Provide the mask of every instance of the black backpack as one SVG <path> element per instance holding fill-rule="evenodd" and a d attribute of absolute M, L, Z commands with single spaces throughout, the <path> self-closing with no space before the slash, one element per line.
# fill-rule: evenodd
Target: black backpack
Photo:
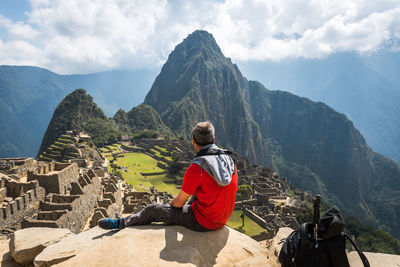
<path fill-rule="evenodd" d="M 350 267 L 345 249 L 346 245 L 346 237 L 357 251 L 363 263 L 364 267 L 370 267 L 368 260 L 350 237 L 343 231 L 344 225 L 344 220 L 337 207 L 331 207 L 319 219 L 319 195 L 314 202 L 314 218 L 313 223 L 305 223 L 301 225 L 300 230 L 293 231 L 284 241 L 279 256 L 279 261 L 283 267 L 314 267 L 318 266 L 331 267 Z"/>

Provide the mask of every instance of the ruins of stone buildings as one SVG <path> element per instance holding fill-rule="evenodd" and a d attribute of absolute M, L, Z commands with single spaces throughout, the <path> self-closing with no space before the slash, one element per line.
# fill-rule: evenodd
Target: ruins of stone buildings
<path fill-rule="evenodd" d="M 40 157 L 41 160 L 37 161 L 30 158 L 14 158 L 0 159 L 0 196 L 1 204 L 0 229 L 10 231 L 27 227 L 50 227 L 67 228 L 74 232 L 79 232 L 96 223 L 95 217 L 100 213 L 103 217 L 120 216 L 122 211 L 121 192 L 118 177 L 110 177 L 105 168 L 102 156 L 94 145 L 90 137 L 81 133 L 74 133 L 70 131 L 58 138 L 55 147 L 59 147 L 59 141 L 64 142 L 71 141 L 61 150 L 51 153 L 45 153 L 46 157 Z M 71 148 L 76 148 L 77 154 L 72 157 Z M 56 158 L 60 161 L 49 160 L 47 156 Z"/>
<path fill-rule="evenodd" d="M 285 178 L 280 177 L 269 168 L 249 164 L 248 159 L 237 154 L 236 161 L 239 179 L 238 185 L 247 184 L 253 188 L 253 193 L 250 199 L 244 200 L 238 194 L 235 209 L 240 209 L 249 217 L 261 226 L 268 230 L 266 237 L 269 238 L 275 235 L 279 228 L 284 227 L 291 227 L 293 230 L 299 228 L 296 216 L 304 212 L 305 208 L 303 200 L 311 201 L 312 197 L 311 193 L 294 188 Z M 289 192 L 293 193 L 290 196 Z"/>
<path fill-rule="evenodd" d="M 117 176 L 108 173 L 105 164 L 105 159 L 97 148 L 93 146 L 90 137 L 80 133 L 73 135 L 71 131 L 61 137 L 63 143 L 68 135 L 73 142 L 68 144 L 68 148 L 62 153 L 46 153 L 45 155 L 56 158 L 62 162 L 47 159 L 42 157 L 37 161 L 32 158 L 6 158 L 0 159 L 0 230 L 10 232 L 21 228 L 32 227 L 44 227 L 67 228 L 76 233 L 97 225 L 98 220 L 105 217 L 120 217 L 123 213 L 138 212 L 148 204 L 153 203 L 168 203 L 173 197 L 165 192 L 160 192 L 153 188 L 146 192 L 135 192 L 131 186 Z M 78 152 L 73 159 L 64 157 L 71 154 L 63 153 L 72 147 L 76 147 Z"/>
<path fill-rule="evenodd" d="M 71 161 L 76 161 L 79 167 L 86 167 L 89 159 L 100 161 L 104 160 L 101 155 L 101 153 L 96 147 L 92 141 L 90 136 L 84 133 L 76 131 L 68 131 L 59 137 L 40 155 L 37 160 L 51 162 L 51 161 L 62 162 L 67 163 Z"/>
<path fill-rule="evenodd" d="M 156 203 L 169 204 L 172 199 L 172 195 L 165 192 L 159 192 L 155 187 L 151 187 L 149 191 L 140 191 L 125 190 L 123 199 L 124 207 L 123 213 L 126 214 L 136 213 L 140 211 L 149 204 Z"/>
<path fill-rule="evenodd" d="M 98 195 L 100 195 L 100 181 L 98 176 L 90 169 L 80 169 L 76 163 L 42 162 L 29 158 L 24 160 L 28 164 L 20 165 L 15 165 L 16 162 L 21 162 L 21 159 L 1 159 L 0 162 L 10 162 L 14 164 L 13 168 L 8 170 L 2 169 L 1 180 L 1 189 L 2 195 L 0 225 L 1 229 L 15 230 L 22 228 L 35 226 L 42 227 L 57 227 L 68 228 L 75 232 L 81 231 L 89 217 L 91 216 L 94 208 L 97 204 Z M 10 175 L 16 171 L 22 175 Z"/>

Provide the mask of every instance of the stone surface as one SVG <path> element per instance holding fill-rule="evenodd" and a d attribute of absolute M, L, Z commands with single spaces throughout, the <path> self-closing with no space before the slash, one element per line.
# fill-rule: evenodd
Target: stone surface
<path fill-rule="evenodd" d="M 267 259 L 267 250 L 254 240 L 228 227 L 223 228 L 217 231 L 203 233 L 195 232 L 180 226 L 154 225 L 130 227 L 120 231 L 105 231 L 96 227 L 82 233 L 66 238 L 60 242 L 48 247 L 34 259 L 35 266 L 48 266 L 58 262 L 57 266 L 81 266 L 84 262 L 86 266 L 208 266 L 265 266 Z"/>
<path fill-rule="evenodd" d="M 0 239 L 0 266 L 5 267 L 18 267 L 22 266 L 14 261 L 10 254 L 9 249 L 9 241 L 5 236 L 1 236 Z"/>
<path fill-rule="evenodd" d="M 35 258 L 42 250 L 48 246 L 53 244 L 59 241 L 63 238 L 73 234 L 70 230 L 66 229 L 52 228 L 34 228 L 28 228 L 16 231 L 11 238 L 9 243 L 9 247 L 11 255 L 16 262 L 24 265 L 32 263 Z"/>
<path fill-rule="evenodd" d="M 87 231 L 74 235 L 65 238 L 59 242 L 50 246 L 45 249 L 35 258 L 34 262 L 35 266 L 49 266 L 53 264 L 59 263 L 68 259 L 88 249 L 97 245 L 98 243 L 106 241 L 108 237 L 110 237 L 116 233 L 115 231 L 104 230 L 98 227 L 96 227 Z"/>
<path fill-rule="evenodd" d="M 400 255 L 387 254 L 379 253 L 364 252 L 364 253 L 367 258 L 369 262 L 371 267 L 378 267 L 382 266 L 389 267 L 399 267 L 400 265 Z M 361 260 L 356 251 L 351 251 L 348 255 L 349 262 L 351 267 L 363 267 L 362 261 Z"/>
<path fill-rule="evenodd" d="M 279 230 L 275 236 L 272 240 L 268 241 L 267 246 L 268 250 L 267 254 L 268 260 L 266 266 L 275 267 L 280 267 L 281 265 L 278 260 L 279 253 L 283 244 L 284 243 L 280 241 L 286 237 L 294 230 L 288 227 L 284 227 L 279 229 Z"/>

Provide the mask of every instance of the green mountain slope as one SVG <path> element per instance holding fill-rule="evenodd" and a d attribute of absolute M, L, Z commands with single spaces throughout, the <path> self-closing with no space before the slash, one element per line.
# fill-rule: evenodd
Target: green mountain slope
<path fill-rule="evenodd" d="M 397 206 L 400 202 L 395 199 L 389 204 L 389 196 L 399 195 L 400 191 L 394 184 L 398 184 L 400 180 L 400 170 L 394 162 L 375 153 L 371 150 L 360 133 L 346 117 L 321 103 L 316 103 L 289 93 L 268 90 L 259 83 L 247 81 L 241 74 L 238 68 L 229 59 L 225 58 L 212 36 L 205 31 L 196 31 L 179 44 L 170 55 L 145 99 L 145 104 L 150 105 L 159 112 L 165 124 L 175 132 L 190 137 L 190 130 L 197 121 L 208 119 L 215 124 L 217 135 L 217 142 L 225 146 L 230 146 L 257 164 L 271 166 L 296 185 L 306 189 L 310 189 L 315 193 L 321 193 L 331 202 L 336 204 L 346 213 L 360 216 L 368 223 L 382 225 L 399 238 L 400 226 L 391 222 L 400 220 Z M 380 211 L 385 209 L 392 211 L 387 216 Z M 383 194 L 386 189 L 389 193 Z"/>
<path fill-rule="evenodd" d="M 134 134 L 144 130 L 148 130 L 157 132 L 165 136 L 170 135 L 171 133 L 170 129 L 164 124 L 159 114 L 149 105 L 142 104 L 133 108 L 128 112 L 121 109 L 114 115 L 113 120 L 117 124 L 118 128 L 128 133 Z"/>
<path fill-rule="evenodd" d="M 107 143 L 111 143 L 116 141 L 118 136 L 118 131 L 113 123 L 111 123 L 102 110 L 93 102 L 93 98 L 89 95 L 87 95 L 85 90 L 81 89 L 76 89 L 62 100 L 55 110 L 42 141 L 38 155 L 42 154 L 47 148 L 51 144 L 68 130 L 73 130 L 84 131 L 91 135 L 95 144 L 98 145 L 103 145 Z"/>

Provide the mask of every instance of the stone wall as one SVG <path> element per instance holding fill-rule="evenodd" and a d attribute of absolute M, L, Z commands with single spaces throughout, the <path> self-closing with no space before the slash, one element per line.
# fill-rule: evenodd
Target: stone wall
<path fill-rule="evenodd" d="M 0 209 L 0 229 L 7 229 L 5 228 L 14 229 L 21 229 L 21 222 L 25 219 L 37 213 L 39 208 L 39 202 L 44 200 L 45 194 L 45 190 L 39 186 L 34 189 L 27 190 L 24 194 L 13 199 L 8 202 L 3 202 L 2 206 Z"/>
<path fill-rule="evenodd" d="M 10 179 L 4 179 L 5 181 L 4 187 L 7 188 L 7 197 L 15 198 L 21 196 L 27 192 L 27 191 L 35 189 L 38 187 L 38 182 L 36 181 L 27 182 L 27 183 L 22 182 L 18 182 L 14 180 Z"/>
<path fill-rule="evenodd" d="M 101 187 L 99 177 L 94 177 L 92 183 L 87 185 L 83 188 L 84 194 L 80 197 L 76 199 L 71 203 L 72 211 L 67 213 L 60 217 L 57 223 L 61 228 L 67 228 L 76 233 L 81 232 L 87 221 L 92 215 L 93 211 L 96 206 L 98 197 L 100 193 Z"/>
<path fill-rule="evenodd" d="M 1 158 L 0 161 L 0 170 L 4 172 L 7 172 L 7 174 L 14 174 L 18 176 L 25 176 L 27 175 L 27 171 L 32 170 L 34 169 L 35 165 L 35 161 L 31 158 Z"/>
<path fill-rule="evenodd" d="M 69 189 L 71 188 L 71 184 L 77 180 L 79 176 L 78 171 L 78 167 L 76 163 L 55 163 L 54 167 L 54 171 L 50 171 L 43 174 L 31 172 L 28 172 L 27 180 L 30 181 L 37 180 L 41 187 L 45 188 L 47 194 L 49 193 L 66 194 Z"/>
<path fill-rule="evenodd" d="M 104 207 L 106 210 L 108 217 L 114 217 L 112 218 L 118 217 L 120 216 L 122 208 L 122 197 L 120 188 L 118 186 L 118 178 L 115 176 L 111 176 L 109 180 L 103 185 L 104 187 L 104 192 L 102 198 L 102 200 L 98 202 L 99 207 Z"/>
<path fill-rule="evenodd" d="M 87 173 L 82 173 L 76 181 L 72 183 L 72 188 L 79 188 L 79 194 L 71 195 L 55 194 L 49 194 L 47 198 L 49 200 L 40 202 L 40 210 L 37 215 L 24 221 L 22 225 L 23 228 L 32 227 L 50 227 L 67 228 L 76 233 L 81 232 L 89 218 L 92 216 L 94 210 L 97 206 L 97 201 L 101 191 L 101 186 L 100 179 L 96 176 L 94 172 L 89 170 Z M 61 170 L 64 170 L 70 167 L 67 167 Z"/>
<path fill-rule="evenodd" d="M 240 210 L 244 207 L 256 206 L 258 204 L 258 200 L 256 199 L 249 199 L 251 200 L 236 201 L 234 210 Z"/>
<path fill-rule="evenodd" d="M 165 171 L 161 171 L 163 172 L 153 172 L 145 173 L 141 172 L 140 174 L 143 176 L 150 176 L 163 175 L 169 173 Z"/>
<path fill-rule="evenodd" d="M 267 224 L 266 221 L 252 211 L 246 208 L 245 210 L 244 208 L 244 212 L 246 216 L 247 216 L 261 226 L 261 227 L 266 228 L 267 228 Z"/>
<path fill-rule="evenodd" d="M 121 143 L 120 148 L 126 151 L 139 153 L 143 153 L 147 151 L 148 150 L 139 147 L 135 147 L 122 144 Z"/>
<path fill-rule="evenodd" d="M 2 203 L 7 196 L 7 188 L 3 187 L 4 188 L 0 188 L 0 203 Z"/>
<path fill-rule="evenodd" d="M 75 163 L 79 166 L 77 167 L 83 168 L 87 168 L 88 164 L 87 160 L 85 159 L 73 159 L 69 160 L 70 162 L 71 163 Z"/>

